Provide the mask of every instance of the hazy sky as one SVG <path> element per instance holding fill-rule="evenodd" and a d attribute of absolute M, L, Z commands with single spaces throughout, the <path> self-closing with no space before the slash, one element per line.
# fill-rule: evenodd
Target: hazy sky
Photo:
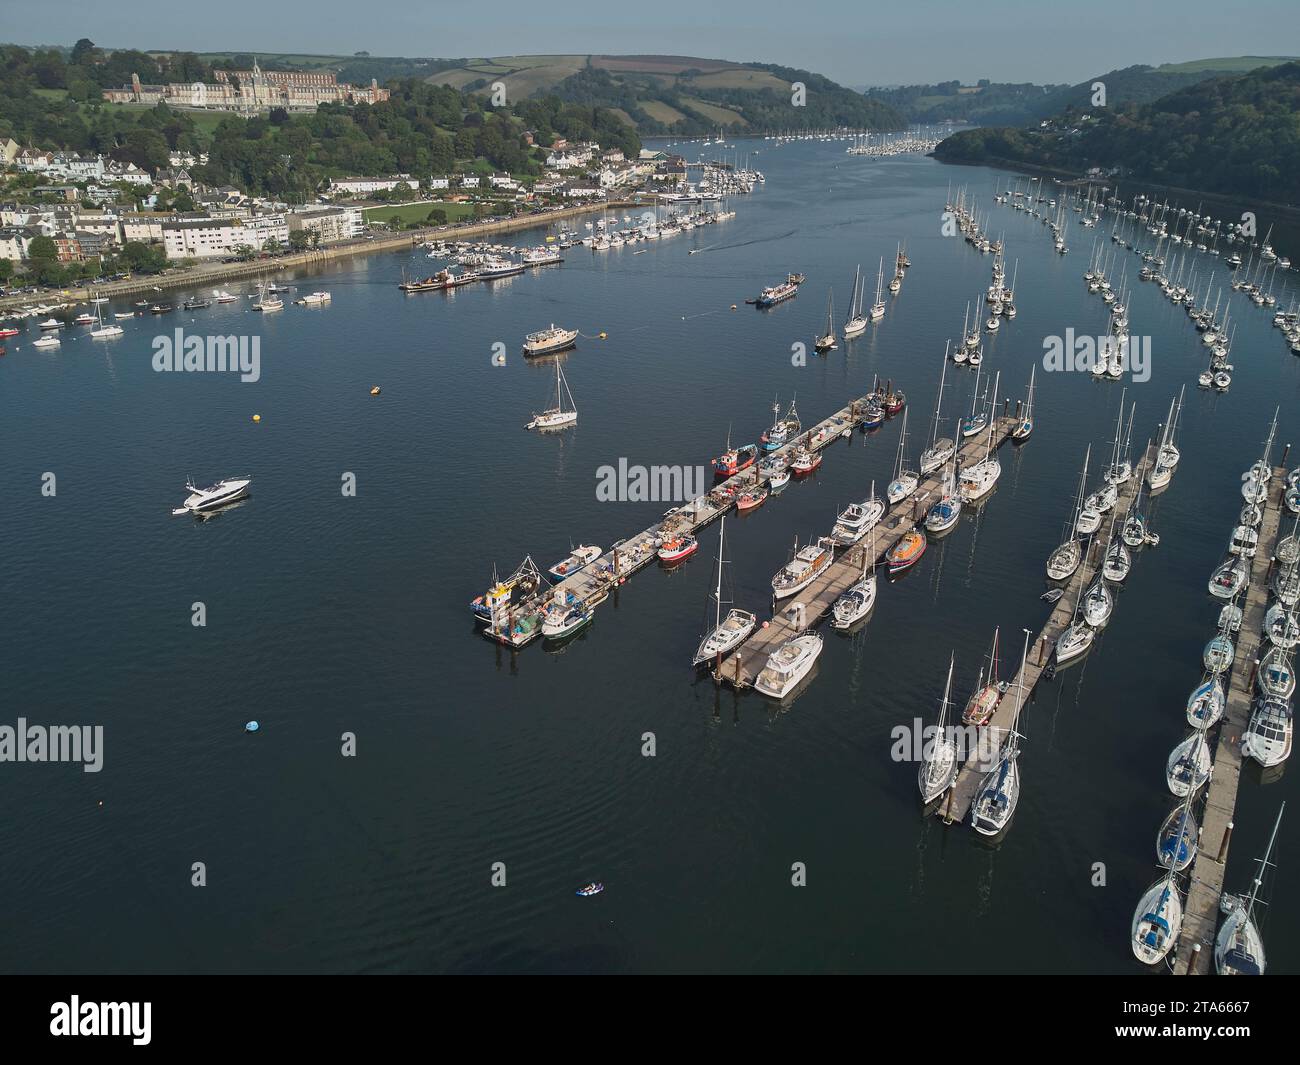
<path fill-rule="evenodd" d="M 1300 54 L 1300 0 L 913 0 L 642 0 L 618 5 L 567 0 L 387 0 L 369 5 L 352 0 L 225 0 L 211 5 L 184 0 L 64 0 L 52 3 L 0 0 L 0 40 L 25 44 L 70 43 L 85 35 L 101 46 L 204 51 L 230 50 L 446 57 L 570 53 L 667 54 L 771 62 L 816 71 L 849 85 L 931 82 L 950 78 L 1073 83 L 1121 66 L 1245 54 Z"/>

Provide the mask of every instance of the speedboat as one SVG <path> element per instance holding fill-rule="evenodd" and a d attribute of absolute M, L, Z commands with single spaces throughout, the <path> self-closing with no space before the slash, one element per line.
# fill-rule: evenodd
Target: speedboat
<path fill-rule="evenodd" d="M 330 302 L 331 298 L 330 293 L 323 291 L 315 291 L 304 296 L 296 301 L 299 305 L 315 306 L 324 304 Z"/>
<path fill-rule="evenodd" d="M 603 549 L 594 545 L 580 545 L 572 550 L 569 556 L 549 567 L 548 572 L 554 581 L 562 581 L 585 568 L 601 556 Z"/>
<path fill-rule="evenodd" d="M 38 338 L 32 342 L 32 346 L 39 349 L 51 349 L 61 347 L 61 342 L 58 336 L 50 335 L 45 335 Z"/>
<path fill-rule="evenodd" d="M 780 599 L 797 593 L 810 584 L 828 568 L 833 560 L 835 542 L 827 537 L 820 537 L 818 541 L 797 550 L 792 560 L 783 567 L 773 578 L 771 583 L 775 598 Z"/>
<path fill-rule="evenodd" d="M 1209 779 L 1212 773 L 1211 757 L 1204 733 L 1197 731 L 1174 747 L 1167 760 L 1166 772 L 1167 786 L 1176 797 L 1184 798 L 1191 792 L 1199 790 Z"/>
<path fill-rule="evenodd" d="M 205 488 L 199 488 L 187 480 L 185 487 L 190 493 L 179 508 L 173 511 L 174 515 L 211 511 L 243 498 L 247 495 L 252 478 L 239 478 L 235 479 L 225 479 Z"/>
<path fill-rule="evenodd" d="M 592 882 L 578 889 L 575 894 L 582 897 L 589 897 L 603 892 L 604 888 L 603 883 L 597 882 Z"/>
<path fill-rule="evenodd" d="M 1254 701 L 1250 720 L 1241 742 L 1241 751 L 1244 756 L 1252 758 L 1265 768 L 1281 764 L 1290 756 L 1292 745 L 1292 706 L 1281 698 L 1258 698 Z"/>
<path fill-rule="evenodd" d="M 1182 900 L 1174 874 L 1170 872 L 1150 887 L 1141 898 L 1134 914 L 1131 933 L 1131 943 L 1133 951 L 1138 960 L 1148 965 L 1156 965 L 1166 957 L 1180 934 L 1183 918 Z"/>
<path fill-rule="evenodd" d="M 795 687 L 811 670 L 823 648 L 823 636 L 810 630 L 786 642 L 769 655 L 767 662 L 753 682 L 755 690 L 770 697 L 779 699 L 791 693 Z"/>

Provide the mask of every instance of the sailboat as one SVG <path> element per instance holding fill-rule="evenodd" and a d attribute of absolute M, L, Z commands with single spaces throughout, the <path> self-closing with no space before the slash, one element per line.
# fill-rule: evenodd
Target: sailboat
<path fill-rule="evenodd" d="M 555 362 L 556 376 L 556 398 L 554 406 L 540 413 L 535 413 L 531 421 L 524 426 L 528 430 L 551 430 L 567 427 L 576 423 L 578 415 L 572 395 L 557 358 Z M 565 395 L 569 400 L 567 410 L 564 404 Z"/>
<path fill-rule="evenodd" d="M 1183 920 L 1183 905 L 1176 871 L 1171 869 L 1144 893 L 1135 911 L 1131 931 L 1131 943 L 1133 951 L 1138 960 L 1149 965 L 1155 965 L 1165 958 L 1178 938 Z"/>
<path fill-rule="evenodd" d="M 1095 631 L 1080 614 L 1083 606 L 1083 593 L 1081 592 L 1077 602 L 1072 622 L 1062 633 L 1056 643 L 1054 652 L 1057 665 L 1062 665 L 1083 655 L 1090 649 L 1095 638 Z"/>
<path fill-rule="evenodd" d="M 1209 780 L 1213 770 L 1210 754 L 1204 732 L 1196 731 L 1173 748 L 1167 760 L 1166 773 L 1167 785 L 1173 794 L 1181 798 L 1197 791 Z"/>
<path fill-rule="evenodd" d="M 1090 444 L 1086 452 L 1074 508 L 1067 529 L 1067 539 L 1051 553 L 1047 562 L 1047 574 L 1049 579 L 1059 581 L 1068 579 L 1077 570 L 1083 559 L 1083 543 L 1073 535 L 1082 506 L 1090 454 Z"/>
<path fill-rule="evenodd" d="M 1171 401 L 1169 416 L 1161 436 L 1161 441 L 1155 461 L 1148 470 L 1147 481 L 1149 489 L 1155 491 L 1168 485 L 1180 459 L 1180 452 L 1174 441 L 1179 413 L 1182 405 L 1183 389 L 1180 389 L 1179 397 Z"/>
<path fill-rule="evenodd" d="M 1003 741 L 997 765 L 982 781 L 971 806 L 971 824 L 976 831 L 985 836 L 996 836 L 1007 827 L 1017 806 L 1020 789 L 1020 777 L 1018 759 L 1021 736 L 1018 730 L 1019 717 L 1024 703 L 1024 678 L 1030 632 L 1025 629 L 1025 639 L 1017 685 L 1017 702 L 1010 729 Z"/>
<path fill-rule="evenodd" d="M 873 526 L 869 547 L 863 556 L 863 565 L 861 577 L 837 599 L 832 608 L 831 626 L 839 630 L 845 630 L 853 626 L 870 612 L 876 599 L 877 584 L 874 568 L 876 558 L 875 531 Z"/>
<path fill-rule="evenodd" d="M 855 273 L 853 292 L 848 317 L 843 328 L 845 339 L 858 335 L 864 331 L 869 323 L 862 313 L 861 288 L 862 280 L 859 265 Z"/>
<path fill-rule="evenodd" d="M 884 317 L 885 309 L 885 304 L 883 300 L 882 290 L 883 274 L 883 257 L 881 258 L 878 274 L 878 281 L 877 285 L 876 298 L 869 312 L 869 317 L 872 322 L 877 321 Z"/>
<path fill-rule="evenodd" d="M 930 444 L 921 454 L 920 467 L 922 475 L 929 474 L 946 464 L 956 451 L 956 445 L 953 439 L 937 437 L 941 415 L 941 408 L 948 356 L 947 347 L 941 372 L 941 379 L 936 399 L 936 407 L 933 417 Z"/>
<path fill-rule="evenodd" d="M 1199 829 L 1191 810 L 1192 796 L 1190 795 L 1174 808 L 1162 823 L 1156 837 L 1156 853 L 1157 863 L 1164 868 L 1182 873 L 1194 861 L 1198 848 Z"/>
<path fill-rule="evenodd" d="M 995 628 L 989 659 L 987 683 L 983 664 L 981 667 L 978 682 L 967 703 L 962 716 L 962 723 L 968 725 L 986 725 L 995 712 L 1005 688 L 998 680 L 998 649 L 999 629 Z"/>
<path fill-rule="evenodd" d="M 974 502 L 984 497 L 996 484 L 1002 472 L 1000 461 L 993 452 L 992 447 L 993 423 L 989 420 L 987 430 L 985 457 L 981 461 L 962 469 L 960 477 L 960 492 L 964 502 Z M 1000 372 L 996 380 L 1000 382 Z M 995 382 L 995 395 L 998 388 Z"/>
<path fill-rule="evenodd" d="M 958 487 L 956 469 L 958 454 L 954 451 L 949 465 L 945 468 L 942 482 L 940 499 L 929 509 L 924 522 L 926 531 L 931 534 L 941 534 L 955 526 L 960 517 L 962 506 L 962 495 Z"/>
<path fill-rule="evenodd" d="M 1202 682 L 1189 695 L 1186 712 L 1189 724 L 1194 728 L 1204 730 L 1210 728 L 1221 718 L 1226 706 L 1226 694 L 1223 682 L 1219 676 L 1207 671 L 1203 676 Z"/>
<path fill-rule="evenodd" d="M 825 333 L 815 339 L 814 347 L 817 352 L 822 352 L 834 349 L 837 344 L 837 337 L 835 333 L 833 322 L 833 289 L 828 297 L 828 313 Z"/>
<path fill-rule="evenodd" d="M 1261 936 L 1254 920 L 1254 912 L 1265 871 L 1271 865 L 1270 858 L 1285 807 L 1284 801 L 1279 810 L 1264 858 L 1259 861 L 1260 867 L 1253 881 L 1250 895 L 1242 897 L 1222 896 L 1220 906 L 1227 915 L 1220 928 L 1214 945 L 1214 960 L 1217 975 L 1262 975 L 1265 970 L 1265 955 Z"/>
<path fill-rule="evenodd" d="M 904 409 L 893 479 L 887 487 L 886 497 L 890 505 L 896 504 L 912 495 L 919 484 L 920 475 L 906 466 L 906 449 L 908 412 Z"/>
<path fill-rule="evenodd" d="M 979 393 L 979 383 L 981 370 L 977 368 L 977 373 L 972 394 L 972 407 L 970 416 L 961 422 L 960 429 L 961 437 L 968 438 L 977 435 L 984 430 L 989 421 L 987 379 L 983 396 Z"/>
<path fill-rule="evenodd" d="M 951 658 L 944 694 L 941 703 L 936 731 L 930 743 L 926 744 L 918 774 L 918 785 L 923 803 L 927 805 L 941 797 L 954 783 L 958 769 L 958 754 L 956 738 L 949 731 L 946 725 L 955 663 L 955 652 Z"/>
<path fill-rule="evenodd" d="M 253 311 L 268 312 L 281 310 L 284 306 L 283 301 L 278 295 L 269 294 L 264 283 L 259 281 L 258 299 L 252 305 Z"/>
<path fill-rule="evenodd" d="M 90 336 L 97 339 L 105 339 L 123 335 L 123 328 L 115 324 L 104 325 L 102 317 L 102 304 L 96 302 L 96 310 L 97 328 L 90 330 Z"/>
<path fill-rule="evenodd" d="M 1020 421 L 1012 430 L 1010 435 L 1012 440 L 1016 442 L 1021 442 L 1028 439 L 1033 430 L 1033 406 L 1035 386 L 1034 381 L 1036 365 L 1031 367 L 1031 377 L 1029 382 L 1026 403 Z"/>
<path fill-rule="evenodd" d="M 715 588 L 711 596 L 714 602 L 714 616 L 712 629 L 706 633 L 698 647 L 693 660 L 693 666 L 714 662 L 720 663 L 722 658 L 741 644 L 753 631 L 758 621 L 755 614 L 732 607 L 724 620 L 721 614 L 725 532 L 725 513 L 720 520 L 717 578 Z"/>

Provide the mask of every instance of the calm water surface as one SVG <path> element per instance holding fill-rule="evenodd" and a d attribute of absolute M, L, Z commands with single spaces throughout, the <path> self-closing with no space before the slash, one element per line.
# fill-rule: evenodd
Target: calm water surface
<path fill-rule="evenodd" d="M 104 725 L 105 769 L 5 764 L 0 772 L 4 968 L 19 971 L 1136 971 L 1127 936 L 1135 900 L 1154 878 L 1153 835 L 1172 804 L 1162 774 L 1218 613 L 1204 586 L 1240 511 L 1239 472 L 1258 456 L 1275 404 L 1284 442 L 1296 434 L 1300 368 L 1266 314 L 1234 294 L 1236 380 L 1226 396 L 1196 391 L 1204 350 L 1184 314 L 1146 284 L 1132 292 L 1131 330 L 1153 337 L 1152 380 L 1127 386 L 1140 447 L 1186 383 L 1178 477 L 1151 509 L 1161 546 L 1140 556 L 1106 632 L 1084 664 L 1041 686 L 1026 715 L 1021 808 L 1000 847 L 920 813 L 913 766 L 889 760 L 891 728 L 935 713 L 951 651 L 963 700 L 998 624 L 1008 665 L 1044 619 L 1042 562 L 1061 537 L 1086 444 L 1109 448 L 1122 386 L 1040 371 L 1034 439 L 1009 451 L 997 492 L 902 581 L 883 585 L 871 624 L 853 639 L 829 632 L 815 681 L 786 711 L 694 678 L 689 667 L 711 585 L 716 529 L 685 567 L 641 572 L 603 606 L 587 633 L 558 654 L 535 644 L 514 655 L 477 636 L 466 602 L 528 553 L 547 566 L 578 542 L 608 544 L 652 524 L 667 504 L 596 502 L 596 468 L 608 463 L 695 464 L 762 431 L 775 395 L 815 421 L 887 376 L 906 390 L 918 447 L 934 405 L 944 344 L 988 283 L 992 259 L 939 232 L 947 184 L 964 182 L 1018 261 L 1017 315 L 985 349 L 1003 396 L 1020 397 L 1048 334 L 1105 332 L 1105 309 L 1081 282 L 1092 237 L 1071 222 L 1070 255 L 1056 257 L 1044 226 L 991 201 L 999 174 L 916 158 L 847 158 L 842 144 L 754 145 L 768 181 L 725 224 L 601 254 L 574 248 L 564 265 L 495 284 L 403 297 L 395 282 L 435 264 L 409 252 L 346 260 L 296 283 L 332 292 L 331 305 L 262 318 L 240 304 L 127 322 L 123 339 L 99 344 L 73 330 L 53 355 L 17 337 L 0 363 L 0 669 L 0 720 Z M 838 508 L 891 478 L 900 420 L 832 448 L 817 476 L 727 527 L 738 602 L 765 614 L 769 581 L 795 540 L 828 531 Z M 883 322 L 826 357 L 791 366 L 791 344 L 812 344 L 832 286 L 839 324 L 857 263 L 870 278 L 903 239 L 914 266 Z M 261 335 L 262 380 L 151 371 L 151 339 L 176 328 Z M 563 364 L 582 416 L 574 431 L 543 438 L 520 428 L 553 390 L 553 366 L 517 355 L 523 335 L 556 320 L 585 334 Z M 1239 804 L 1228 887 L 1242 889 L 1295 773 L 1265 785 L 1247 772 Z M 253 475 L 250 501 L 207 523 L 168 517 L 187 480 Z M 1264 930 L 1273 970 L 1300 969 L 1300 920 L 1285 904 L 1272 906 Z M 809 275 L 798 298 L 763 314 L 743 302 L 793 269 Z M 946 427 L 971 404 L 974 372 L 953 369 L 943 403 Z M 1300 866 L 1295 826 L 1282 825 L 1279 895 Z M 593 878 L 608 885 L 599 899 L 575 900 L 573 889 Z M 807 863 L 808 887 L 790 887 L 791 863 Z M 343 732 L 357 734 L 358 757 L 339 756 Z M 194 861 L 207 863 L 208 887 L 189 885 Z M 492 863 L 506 863 L 508 886 L 490 887 Z M 57 474 L 57 497 L 40 495 L 42 472 Z M 644 732 L 656 734 L 658 757 L 641 757 Z M 206 603 L 207 628 L 190 625 L 195 601 Z"/>

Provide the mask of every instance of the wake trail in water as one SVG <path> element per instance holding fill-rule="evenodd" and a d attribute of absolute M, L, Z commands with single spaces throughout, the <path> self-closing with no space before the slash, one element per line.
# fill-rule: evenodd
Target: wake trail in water
<path fill-rule="evenodd" d="M 695 254 L 718 250 L 731 250 L 786 239 L 794 235 L 797 230 L 791 230 L 784 233 L 763 237 L 759 237 L 746 241 L 729 244 L 714 245 L 695 250 Z"/>

